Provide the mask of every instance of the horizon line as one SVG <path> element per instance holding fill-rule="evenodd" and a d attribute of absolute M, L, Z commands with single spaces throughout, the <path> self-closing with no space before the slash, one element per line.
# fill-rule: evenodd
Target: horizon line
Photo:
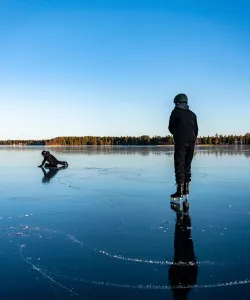
<path fill-rule="evenodd" d="M 46 141 L 55 139 L 60 138 L 78 138 L 89 137 L 102 138 L 107 137 L 112 138 L 131 137 L 136 138 L 143 137 L 147 137 L 151 138 L 156 137 L 172 137 L 174 136 L 170 134 L 164 135 L 150 135 L 144 134 L 142 135 L 119 135 L 121 136 L 115 135 L 81 135 L 75 136 L 77 135 L 72 135 L 58 136 L 50 138 L 16 138 L 0 139 L 0 141 L 32 141 L 30 140 L 37 141 Z M 250 135 L 250 133 L 240 134 L 221 134 L 215 133 L 217 134 L 199 135 L 198 134 L 197 138 L 208 137 L 218 137 L 218 138 L 222 136 L 223 137 L 234 136 L 234 137 L 238 136 L 238 137 L 242 136 L 242 137 Z"/>

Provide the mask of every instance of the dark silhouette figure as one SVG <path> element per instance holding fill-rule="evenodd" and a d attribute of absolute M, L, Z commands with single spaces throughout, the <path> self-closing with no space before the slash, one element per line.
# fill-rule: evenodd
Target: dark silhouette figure
<path fill-rule="evenodd" d="M 42 164 L 37 167 L 43 167 L 44 163 L 45 165 L 46 166 L 44 167 L 52 168 L 56 168 L 58 164 L 65 166 L 68 166 L 68 163 L 64 161 L 59 161 L 48 151 L 44 151 L 46 150 L 42 151 L 42 153 L 41 153 L 44 158 Z M 47 162 L 46 165 L 45 163 L 47 160 L 48 164 Z"/>
<path fill-rule="evenodd" d="M 41 168 L 43 172 L 44 176 L 42 179 L 42 182 L 45 183 L 50 183 L 50 180 L 59 172 L 57 171 L 62 170 L 68 168 L 64 166 L 63 167 L 52 169 L 50 169 L 47 173 L 46 171 L 43 167 Z"/>
<path fill-rule="evenodd" d="M 174 259 L 173 264 L 169 268 L 169 280 L 173 295 L 174 300 L 188 300 L 188 295 L 191 289 L 197 282 L 198 272 L 198 268 L 194 251 L 194 247 L 193 242 L 191 236 L 191 219 L 189 213 L 189 204 L 186 200 L 183 204 L 183 212 L 180 205 L 181 204 L 171 203 L 171 207 L 176 213 L 176 220 L 174 240 Z"/>
<path fill-rule="evenodd" d="M 189 184 L 191 180 L 191 165 L 194 153 L 195 143 L 196 139 L 198 135 L 198 127 L 197 118 L 194 112 L 189 109 L 188 102 L 188 97 L 184 94 L 178 94 L 174 99 L 175 107 L 171 114 L 169 121 L 169 130 L 171 134 L 173 134 L 175 145 L 174 159 L 175 169 L 175 175 L 176 179 L 177 189 L 176 193 L 171 195 L 172 198 L 181 198 L 185 195 L 189 195 Z"/>

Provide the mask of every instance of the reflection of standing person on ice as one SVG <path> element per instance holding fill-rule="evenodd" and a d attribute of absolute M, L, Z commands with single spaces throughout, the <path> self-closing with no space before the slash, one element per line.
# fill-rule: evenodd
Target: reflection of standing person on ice
<path fill-rule="evenodd" d="M 177 192 L 171 195 L 172 198 L 182 198 L 183 194 L 187 196 L 189 193 L 189 183 L 191 180 L 191 163 L 193 158 L 195 143 L 198 133 L 198 127 L 196 115 L 189 109 L 187 96 L 184 94 L 178 94 L 174 99 L 175 107 L 171 114 L 169 122 L 169 130 L 174 137 L 175 147 L 174 159 L 175 169 L 175 173 L 177 188 Z"/>
<path fill-rule="evenodd" d="M 169 280 L 173 295 L 174 300 L 188 300 L 188 295 L 193 286 L 197 285 L 198 270 L 198 266 L 196 260 L 194 249 L 194 246 L 191 235 L 191 219 L 189 213 L 189 204 L 186 200 L 183 203 L 183 213 L 180 209 L 180 204 L 176 203 L 171 203 L 171 207 L 176 213 L 176 221 L 174 239 L 174 259 L 173 263 L 169 268 Z"/>

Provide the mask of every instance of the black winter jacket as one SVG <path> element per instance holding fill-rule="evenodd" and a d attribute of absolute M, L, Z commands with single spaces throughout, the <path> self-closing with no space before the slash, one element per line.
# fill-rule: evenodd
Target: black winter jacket
<path fill-rule="evenodd" d="M 188 105 L 179 105 L 181 106 L 176 106 L 174 110 L 172 111 L 169 122 L 169 130 L 172 135 L 173 133 L 175 143 L 191 142 L 195 142 L 196 139 L 198 134 L 198 129 L 197 118 L 195 114 L 190 110 L 189 109 Z"/>
<path fill-rule="evenodd" d="M 58 161 L 52 154 L 51 155 L 49 151 L 47 151 L 46 156 L 45 156 L 43 161 L 42 164 L 43 166 L 46 161 L 51 165 L 57 165 Z"/>

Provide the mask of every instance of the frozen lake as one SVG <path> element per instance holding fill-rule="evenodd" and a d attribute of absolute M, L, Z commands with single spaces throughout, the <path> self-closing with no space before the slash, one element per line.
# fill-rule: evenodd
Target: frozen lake
<path fill-rule="evenodd" d="M 70 164 L 67 169 L 45 175 L 37 166 L 42 162 L 41 147 L 19 148 L 0 148 L 0 253 L 1 262 L 0 283 L 0 298 L 5 300 L 28 299 L 44 300 L 57 299 L 113 299 L 158 300 L 162 299 L 185 300 L 250 299 L 250 148 L 237 146 L 238 147 L 197 147 L 192 167 L 193 175 L 189 200 L 190 206 L 189 213 L 176 213 L 170 206 L 170 195 L 174 190 L 173 148 L 165 147 L 109 148 L 81 147 L 67 148 L 59 147 L 47 148 L 60 160 L 66 160 Z"/>

